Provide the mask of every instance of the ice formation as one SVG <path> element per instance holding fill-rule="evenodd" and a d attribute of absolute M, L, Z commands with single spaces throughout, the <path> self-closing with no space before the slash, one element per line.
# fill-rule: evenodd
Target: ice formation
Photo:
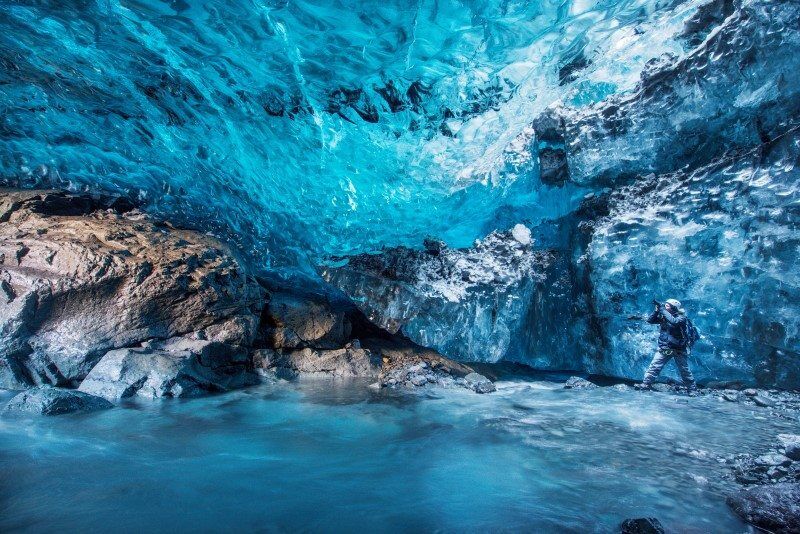
<path fill-rule="evenodd" d="M 645 311 L 652 297 L 677 296 L 687 304 L 705 338 L 696 352 L 701 377 L 800 385 L 800 336 L 797 323 L 798 181 L 800 99 L 800 4 L 795 0 L 573 0 L 565 2 L 436 1 L 406 2 L 293 0 L 181 2 L 134 0 L 0 2 L 0 178 L 5 184 L 123 193 L 146 209 L 230 240 L 267 274 L 313 282 L 320 272 L 375 318 L 454 357 L 490 361 L 506 358 L 542 367 L 583 369 L 634 377 L 639 374 L 650 349 L 651 332 L 628 317 Z"/>

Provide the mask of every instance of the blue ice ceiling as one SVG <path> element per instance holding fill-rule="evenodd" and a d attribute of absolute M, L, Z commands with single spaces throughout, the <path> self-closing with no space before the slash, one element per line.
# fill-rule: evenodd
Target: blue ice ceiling
<path fill-rule="evenodd" d="M 294 1 L 0 1 L 0 171 L 6 182 L 56 185 L 96 191 L 123 191 L 144 201 L 149 208 L 234 238 L 265 265 L 277 268 L 316 262 L 327 256 L 375 250 L 384 245 L 417 244 L 428 234 L 460 247 L 500 226 L 564 214 L 587 192 L 579 185 L 551 188 L 539 182 L 531 121 L 554 102 L 580 106 L 634 87 L 646 62 L 664 53 L 683 54 L 686 43 L 677 37 L 699 3 L 643 0 L 603 1 Z"/>

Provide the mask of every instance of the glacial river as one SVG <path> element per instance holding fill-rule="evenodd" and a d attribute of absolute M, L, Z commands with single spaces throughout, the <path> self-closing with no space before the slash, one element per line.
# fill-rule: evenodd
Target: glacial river
<path fill-rule="evenodd" d="M 749 529 L 728 510 L 723 499 L 732 486 L 729 467 L 718 460 L 719 456 L 767 448 L 779 433 L 797 431 L 798 421 L 770 417 L 764 409 L 728 403 L 712 397 L 693 398 L 613 389 L 563 390 L 560 382 L 527 376 L 499 381 L 497 393 L 483 396 L 460 390 L 433 390 L 411 393 L 371 389 L 366 382 L 305 379 L 294 382 L 280 381 L 232 393 L 198 399 L 137 402 L 96 414 L 28 419 L 0 419 L 0 531 L 71 532 L 200 532 L 237 530 L 275 532 L 473 531 L 612 532 L 625 517 L 655 516 L 672 532 L 745 532 Z"/>

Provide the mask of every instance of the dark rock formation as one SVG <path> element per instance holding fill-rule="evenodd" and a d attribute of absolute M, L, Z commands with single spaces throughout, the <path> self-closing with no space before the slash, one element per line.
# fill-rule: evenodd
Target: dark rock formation
<path fill-rule="evenodd" d="M 747 522 L 767 531 L 777 533 L 795 533 L 800 532 L 800 483 L 781 483 L 773 485 L 759 486 L 741 490 L 727 498 L 727 502 L 734 512 Z"/>
<path fill-rule="evenodd" d="M 0 386 L 14 389 L 45 383 L 76 386 L 109 350 L 133 346 L 150 339 L 164 339 L 204 330 L 215 340 L 236 345 L 248 345 L 254 338 L 265 293 L 225 245 L 203 234 L 158 223 L 118 201 L 47 191 L 25 191 L 2 189 L 0 197 Z"/>
<path fill-rule="evenodd" d="M 249 351 L 245 348 L 214 341 L 176 337 L 164 341 L 143 343 L 140 347 L 118 349 L 107 352 L 94 367 L 80 385 L 78 390 L 114 401 L 133 396 L 149 398 L 168 397 L 187 397 L 239 388 L 257 383 L 258 379 L 249 369 Z"/>
<path fill-rule="evenodd" d="M 620 534 L 664 534 L 665 531 L 658 519 L 654 518 L 636 518 L 634 519 L 626 519 L 620 526 Z"/>
<path fill-rule="evenodd" d="M 113 405 L 105 399 L 79 391 L 51 387 L 47 385 L 43 385 L 21 392 L 10 400 L 4 409 L 3 414 L 8 415 L 34 414 L 43 415 L 59 415 L 78 412 L 87 412 L 111 408 Z"/>
<path fill-rule="evenodd" d="M 318 375 L 342 378 L 352 377 L 377 378 L 381 387 L 421 387 L 429 384 L 447 387 L 463 387 L 479 393 L 495 392 L 495 386 L 491 381 L 468 366 L 449 360 L 434 350 L 422 347 L 400 336 L 386 333 L 383 337 L 367 338 L 362 341 L 355 339 L 342 348 L 325 350 L 306 348 L 298 350 L 275 349 L 261 349 L 253 352 L 253 362 L 256 369 L 274 372 L 281 376 Z"/>
<path fill-rule="evenodd" d="M 352 304 L 302 290 L 289 291 L 255 279 L 233 252 L 211 237 L 154 221 L 120 200 L 46 191 L 25 191 L 0 189 L 0 289 L 5 301 L 0 309 L 0 387 L 22 388 L 45 383 L 75 387 L 87 393 L 115 401 L 126 397 L 180 397 L 223 391 L 252 384 L 258 379 L 253 368 L 293 373 L 376 378 L 424 362 L 439 380 L 482 392 L 493 390 L 493 384 L 477 375 L 465 380 L 472 370 L 370 323 Z M 396 380 L 393 385 L 421 385 L 419 378 Z M 370 338 L 362 348 L 357 337 Z"/>
<path fill-rule="evenodd" d="M 416 387 L 432 384 L 448 387 L 465 387 L 479 393 L 495 392 L 494 384 L 482 375 L 478 374 L 470 367 L 446 358 L 434 350 L 423 347 L 405 339 L 395 337 L 391 339 L 370 338 L 363 341 L 363 345 L 373 352 L 380 355 L 382 366 L 378 381 L 382 386 L 397 387 Z"/>
<path fill-rule="evenodd" d="M 779 436 L 784 447 L 784 452 L 785 456 L 794 461 L 800 462 L 800 435 L 785 435 Z"/>

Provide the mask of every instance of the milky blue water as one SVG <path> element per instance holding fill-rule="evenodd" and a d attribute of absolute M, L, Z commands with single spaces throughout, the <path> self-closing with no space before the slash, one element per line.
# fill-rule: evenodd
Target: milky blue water
<path fill-rule="evenodd" d="M 729 469 L 715 458 L 772 443 L 776 434 L 797 428 L 797 422 L 766 417 L 766 412 L 709 398 L 689 398 L 613 390 L 568 391 L 555 382 L 513 379 L 500 382 L 498 393 L 482 396 L 456 390 L 432 390 L 416 394 L 371 390 L 366 383 L 311 380 L 276 383 L 209 398 L 134 404 L 97 414 L 25 420 L 0 419 L 0 531 L 158 532 L 239 530 L 272 531 L 477 531 L 610 532 L 626 517 L 655 516 L 672 532 L 744 532 L 748 529 L 724 505 Z"/>

